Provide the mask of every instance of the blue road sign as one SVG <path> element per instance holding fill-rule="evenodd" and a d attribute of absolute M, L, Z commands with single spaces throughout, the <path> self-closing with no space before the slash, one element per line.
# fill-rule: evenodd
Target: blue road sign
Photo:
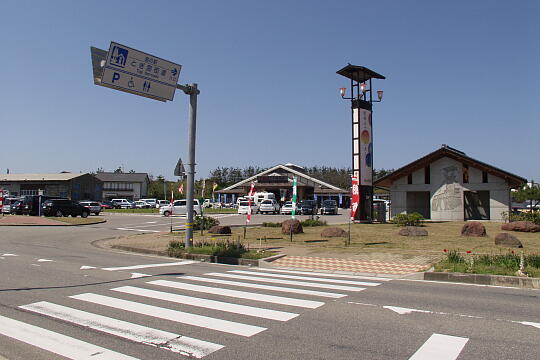
<path fill-rule="evenodd" d="M 163 101 L 168 100 L 173 100 L 181 68 L 181 65 L 167 61 L 153 55 L 142 52 L 114 42 L 111 42 L 104 66 L 101 84 L 107 86 Z"/>

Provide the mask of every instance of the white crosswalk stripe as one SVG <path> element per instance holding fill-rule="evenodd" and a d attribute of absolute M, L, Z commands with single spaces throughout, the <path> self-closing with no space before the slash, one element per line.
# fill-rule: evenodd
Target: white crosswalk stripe
<path fill-rule="evenodd" d="M 171 288 L 194 291 L 237 298 L 273 303 L 277 304 L 294 306 L 308 308 L 316 308 L 325 304 L 322 302 L 285 297 L 255 293 L 234 290 L 210 287 L 166 280 L 156 280 L 148 282 L 148 284 L 163 286 Z"/>
<path fill-rule="evenodd" d="M 136 324 L 115 319 L 47 302 L 39 302 L 19 307 L 23 309 L 55 318 L 106 333 L 121 337 L 132 341 L 157 347 L 188 356 L 197 358 L 201 358 L 224 347 L 220 345 L 164 331 L 154 329 Z"/>
<path fill-rule="evenodd" d="M 234 298 L 249 302 L 276 304 L 280 306 L 313 309 L 323 306 L 326 302 L 294 297 L 272 295 L 267 292 L 277 292 L 293 294 L 299 297 L 315 297 L 331 299 L 339 299 L 347 296 L 346 292 L 364 291 L 366 286 L 378 286 L 383 279 L 345 275 L 274 269 L 259 269 L 250 271 L 240 270 L 206 273 L 202 276 L 179 276 L 176 281 L 164 280 L 147 281 L 143 286 L 122 286 L 108 289 L 116 293 L 118 297 L 107 296 L 94 293 L 86 293 L 69 296 L 69 298 L 84 302 L 187 325 L 250 338 L 268 328 L 240 322 L 220 319 L 213 315 L 207 316 L 171 309 L 166 305 L 150 305 L 151 301 L 157 300 L 164 304 L 207 309 L 216 313 L 225 312 L 266 320 L 286 322 L 300 316 L 301 312 L 276 309 L 234 303 Z M 212 342 L 145 326 L 141 316 L 137 322 L 131 318 L 129 322 L 46 301 L 19 306 L 21 309 L 134 342 L 194 358 L 202 358 L 225 347 Z M 122 360 L 135 358 L 29 324 L 0 316 L 0 335 L 4 335 L 71 359 L 117 359 Z M 110 271 L 128 270 L 188 264 L 192 261 L 175 262 L 103 268 Z M 133 298 L 140 297 L 141 301 L 120 299 L 121 294 L 127 294 Z M 198 285 L 191 282 L 209 283 L 213 286 Z M 200 297 L 192 296 L 193 292 L 207 295 Z M 234 290 L 234 288 L 255 289 L 251 291 Z M 195 330 L 185 327 L 186 335 Z M 157 285 L 161 289 L 150 289 Z M 290 286 L 278 286 L 274 284 L 282 284 Z M 212 295 L 221 299 L 211 299 Z M 361 280 L 380 280 L 367 282 Z M 329 288 L 334 291 L 322 291 Z"/>
<path fill-rule="evenodd" d="M 106 306 L 145 315 L 186 324 L 210 329 L 224 332 L 242 336 L 249 337 L 265 330 L 267 328 L 230 321 L 168 309 L 159 307 L 111 297 L 90 293 L 75 295 L 70 297 L 76 299 Z"/>
<path fill-rule="evenodd" d="M 136 358 L 116 352 L 85 342 L 78 340 L 68 336 L 51 331 L 29 324 L 23 322 L 0 316 L 0 334 L 40 348 L 53 353 L 70 359 L 85 360 L 138 360 Z"/>
<path fill-rule="evenodd" d="M 335 298 L 341 298 L 347 296 L 346 294 L 325 292 L 295 288 L 283 287 L 251 283 L 241 282 L 232 281 L 219 279 L 198 277 L 194 276 L 184 276 L 180 278 L 182 279 L 193 280 L 203 282 L 207 282 L 211 283 L 251 288 L 284 292 L 294 293 L 299 294 L 316 296 L 320 297 Z"/>
<path fill-rule="evenodd" d="M 275 283 L 308 287 L 311 287 L 335 290 L 359 292 L 366 289 L 362 287 L 343 286 L 339 285 L 327 284 L 311 282 L 304 282 L 298 281 L 277 279 L 271 278 L 266 278 L 262 276 L 249 276 L 239 275 L 227 273 L 207 273 L 204 275 L 211 276 L 224 277 L 229 278 L 254 281 Z"/>
<path fill-rule="evenodd" d="M 129 286 L 118 287 L 111 290 L 130 294 L 168 301 L 200 307 L 234 313 L 256 317 L 280 321 L 287 321 L 299 315 L 300 314 L 273 310 L 249 306 L 235 304 L 224 302 L 193 297 L 146 289 Z"/>
<path fill-rule="evenodd" d="M 232 270 L 234 271 L 227 271 L 230 273 L 242 274 L 251 275 L 271 277 L 290 279 L 300 280 L 304 280 L 322 282 L 328 282 L 332 283 L 353 285 L 364 286 L 377 286 L 381 283 L 353 281 L 333 279 L 319 278 L 310 277 L 302 276 L 288 275 L 268 273 L 264 273 L 252 271 Z"/>
<path fill-rule="evenodd" d="M 283 273 L 287 273 L 305 275 L 322 277 L 345 278 L 363 280 L 372 280 L 384 282 L 393 280 L 392 278 L 378 277 L 371 276 L 351 275 L 342 274 L 326 273 L 306 271 L 300 271 L 279 269 L 269 268 L 257 268 L 257 271 L 262 271 Z"/>

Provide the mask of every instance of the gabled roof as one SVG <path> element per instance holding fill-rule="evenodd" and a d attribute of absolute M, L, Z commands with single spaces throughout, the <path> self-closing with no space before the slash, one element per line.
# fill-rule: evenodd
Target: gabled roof
<path fill-rule="evenodd" d="M 124 173 L 104 172 L 100 172 L 95 175 L 100 181 L 106 182 L 145 182 L 148 178 L 148 173 Z"/>
<path fill-rule="evenodd" d="M 511 188 L 519 187 L 519 186 L 527 181 L 526 179 L 513 174 L 493 166 L 470 157 L 463 152 L 443 144 L 441 148 L 435 151 L 430 153 L 423 157 L 404 166 L 385 176 L 376 180 L 374 185 L 381 187 L 390 187 L 394 181 L 415 171 L 423 168 L 435 161 L 446 156 L 450 158 L 498 177 L 506 180 Z"/>
<path fill-rule="evenodd" d="M 348 192 L 340 188 L 317 179 L 286 165 L 279 164 L 275 166 L 253 176 L 247 179 L 241 181 L 226 188 L 219 191 L 226 192 L 238 187 L 246 185 L 246 186 L 257 179 L 257 177 L 265 175 L 269 175 L 279 169 L 284 170 L 287 172 L 294 174 L 308 182 L 312 182 L 314 186 L 317 185 L 328 188 L 335 191 L 340 192 Z"/>
<path fill-rule="evenodd" d="M 68 181 L 75 178 L 89 174 L 87 173 L 74 173 L 65 172 L 61 173 L 55 173 L 51 174 L 49 173 L 11 174 L 0 174 L 0 181 L 4 182 L 7 181 Z"/>

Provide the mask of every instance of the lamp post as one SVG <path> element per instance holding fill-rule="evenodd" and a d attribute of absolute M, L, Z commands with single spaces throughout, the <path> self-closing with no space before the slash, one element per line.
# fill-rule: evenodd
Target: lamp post
<path fill-rule="evenodd" d="M 352 118 L 352 166 L 353 174 L 358 180 L 359 184 L 360 202 L 354 219 L 363 222 L 372 222 L 373 218 L 373 145 L 372 122 L 372 105 L 373 103 L 382 101 L 383 93 L 382 89 L 377 91 L 377 99 L 373 99 L 372 83 L 372 79 L 385 79 L 385 77 L 365 67 L 348 64 L 336 73 L 350 79 L 351 96 L 346 98 L 347 88 L 340 88 L 340 94 L 343 99 L 347 100 L 351 100 Z"/>

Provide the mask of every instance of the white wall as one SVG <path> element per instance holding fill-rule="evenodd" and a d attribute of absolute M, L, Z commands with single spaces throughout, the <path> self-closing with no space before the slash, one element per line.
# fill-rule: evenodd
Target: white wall
<path fill-rule="evenodd" d="M 407 184 L 408 177 L 404 176 L 394 181 L 391 187 L 391 210 L 393 216 L 407 211 L 406 196 L 407 191 L 430 191 L 431 196 L 430 203 L 432 220 L 459 221 L 464 221 L 464 191 L 490 191 L 490 219 L 494 221 L 503 221 L 502 213 L 509 211 L 509 187 L 504 179 L 488 174 L 488 183 L 482 183 L 482 171 L 476 168 L 469 167 L 469 183 L 463 183 L 463 164 L 450 158 L 445 157 L 430 163 L 430 184 L 424 184 L 424 168 L 420 169 L 412 173 L 413 184 Z"/>

